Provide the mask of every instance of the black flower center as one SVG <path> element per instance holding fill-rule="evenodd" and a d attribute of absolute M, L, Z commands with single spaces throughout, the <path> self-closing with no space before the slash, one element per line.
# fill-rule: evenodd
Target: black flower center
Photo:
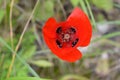
<path fill-rule="evenodd" d="M 63 27 L 58 27 L 56 31 L 57 39 L 56 40 L 56 44 L 57 44 L 59 48 L 68 47 L 73 47 L 78 43 L 79 39 L 77 35 L 76 34 L 76 29 L 74 27 L 70 27 L 66 29 L 61 28 Z"/>

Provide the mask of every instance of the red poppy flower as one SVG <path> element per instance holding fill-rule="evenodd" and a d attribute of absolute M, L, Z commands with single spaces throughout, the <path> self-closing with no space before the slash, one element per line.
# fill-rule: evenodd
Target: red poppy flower
<path fill-rule="evenodd" d="M 53 18 L 49 18 L 48 20 L 43 27 L 43 35 L 46 43 L 53 53 L 57 56 L 63 60 L 70 62 L 74 62 L 82 57 L 82 53 L 76 48 L 79 47 L 83 47 L 87 46 L 90 42 L 90 41 L 92 34 L 92 28 L 90 22 L 88 18 L 82 10 L 78 8 L 75 8 L 66 21 L 62 22 L 55 22 L 57 21 Z"/>

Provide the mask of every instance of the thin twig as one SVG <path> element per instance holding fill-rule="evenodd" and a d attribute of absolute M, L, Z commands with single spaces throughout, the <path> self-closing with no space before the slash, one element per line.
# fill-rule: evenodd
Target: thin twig
<path fill-rule="evenodd" d="M 36 39 L 41 49 L 42 45 L 42 42 L 40 37 L 39 37 L 35 24 L 34 27 L 34 33 L 36 37 Z"/>
<path fill-rule="evenodd" d="M 22 33 L 20 37 L 17 45 L 13 54 L 12 60 L 9 68 L 9 72 L 8 73 L 10 74 L 13 66 L 16 55 L 16 54 L 18 50 L 24 35 L 28 27 L 28 25 L 33 16 L 33 15 L 38 4 L 39 0 L 37 0 L 37 1 L 33 10 L 28 20 Z M 8 75 L 7 79 L 9 77 Z"/>
<path fill-rule="evenodd" d="M 63 15 L 66 20 L 67 17 L 66 12 L 60 0 L 57 0 L 60 5 L 61 9 L 62 9 Z"/>
<path fill-rule="evenodd" d="M 9 19 L 10 31 L 10 37 L 11 45 L 12 49 L 14 49 L 13 44 L 13 34 L 12 21 L 12 13 L 14 2 L 14 0 L 12 0 L 10 6 L 10 10 Z M 10 75 L 10 72 L 8 70 L 7 77 L 8 79 Z M 9 68 L 10 68 L 10 67 L 9 66 Z"/>
<path fill-rule="evenodd" d="M 13 42 L 13 34 L 12 21 L 12 14 L 14 2 L 14 0 L 11 1 L 10 10 L 9 21 L 10 29 L 10 33 L 11 45 L 12 49 L 14 49 Z"/>
<path fill-rule="evenodd" d="M 24 9 L 23 9 L 19 6 L 15 4 L 14 6 L 21 12 L 24 13 L 25 12 Z"/>

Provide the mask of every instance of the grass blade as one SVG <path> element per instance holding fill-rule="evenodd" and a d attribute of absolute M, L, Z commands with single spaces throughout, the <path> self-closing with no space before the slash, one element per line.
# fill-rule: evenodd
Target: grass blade
<path fill-rule="evenodd" d="M 86 5 L 87 3 L 88 10 L 90 14 L 92 21 L 94 30 L 95 29 L 96 31 L 96 24 L 95 19 L 93 15 L 92 10 L 91 11 L 90 5 L 88 1 L 89 0 L 85 0 Z"/>
<path fill-rule="evenodd" d="M 115 36 L 119 36 L 120 34 L 120 32 L 116 32 L 112 33 L 109 34 L 105 35 L 104 35 L 101 37 L 97 38 L 92 41 L 92 44 L 94 42 L 101 41 L 99 40 L 110 38 Z"/>
<path fill-rule="evenodd" d="M 87 15 L 88 17 L 88 14 L 87 9 L 85 5 L 84 0 L 79 0 L 80 2 L 80 4 L 82 8 Z"/>
<path fill-rule="evenodd" d="M 20 62 L 26 66 L 35 77 L 39 77 L 39 75 L 29 66 L 30 65 L 26 63 L 24 59 L 23 59 L 17 54 L 16 53 L 17 59 L 19 59 Z M 14 52 L 10 46 L 4 41 L 6 40 L 3 40 L 0 36 L 0 42 L 13 53 L 14 53 Z"/>

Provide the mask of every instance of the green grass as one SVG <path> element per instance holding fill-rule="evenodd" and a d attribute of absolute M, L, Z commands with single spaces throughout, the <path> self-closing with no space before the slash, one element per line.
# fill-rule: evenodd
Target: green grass
<path fill-rule="evenodd" d="M 11 9 L 10 5 L 11 1 L 10 0 L 8 1 L 0 0 L 0 8 L 1 6 L 0 13 L 0 59 L 0 70 L 1 74 L 0 75 L 0 79 L 5 79 L 7 75 L 7 73 L 11 63 L 13 53 L 16 53 L 15 62 L 12 69 L 11 70 L 9 78 L 5 80 L 51 80 L 53 79 L 58 80 L 62 79 L 67 75 L 72 74 L 80 76 L 87 79 L 93 77 L 90 75 L 95 75 L 91 72 L 95 71 L 96 66 L 94 66 L 91 59 L 95 60 L 97 60 L 93 62 L 99 62 L 99 59 L 103 59 L 100 56 L 105 52 L 109 52 L 113 53 L 116 60 L 118 59 L 119 55 L 114 54 L 115 52 L 110 48 L 102 50 L 101 46 L 105 45 L 103 44 L 111 46 L 115 48 L 120 48 L 120 43 L 109 38 L 112 38 L 120 36 L 120 32 L 118 31 L 111 32 L 108 34 L 104 34 L 104 35 L 97 32 L 97 24 L 106 24 L 119 26 L 117 27 L 119 30 L 120 20 L 114 19 L 110 21 L 105 20 L 105 18 L 99 22 L 97 20 L 95 15 L 93 14 L 91 5 L 93 5 L 92 1 L 95 1 L 93 0 L 77 0 L 74 2 L 75 0 L 71 0 L 72 5 L 70 4 L 68 5 L 63 3 L 68 0 L 59 0 L 55 1 L 55 0 L 51 1 L 47 0 L 40 0 L 35 10 L 35 12 L 33 7 L 36 5 L 33 1 L 28 2 L 24 1 L 23 2 L 14 0 L 11 23 L 12 23 L 13 32 L 12 32 L 14 36 L 12 38 L 14 42 L 13 43 L 9 40 L 10 34 L 9 25 L 10 9 Z M 43 37 L 42 34 L 41 29 L 45 21 L 51 16 L 61 20 L 62 18 L 66 18 L 66 13 L 68 13 L 74 9 L 69 6 L 77 7 L 75 6 L 77 6 L 83 9 L 83 10 L 91 20 L 91 24 L 93 25 L 93 34 L 94 39 L 92 40 L 90 44 L 97 44 L 101 47 L 98 47 L 90 46 L 91 52 L 85 52 L 89 54 L 84 54 L 82 59 L 74 63 L 70 63 L 62 61 L 57 58 L 51 54 L 52 52 L 46 46 L 43 41 Z M 10 44 L 12 43 L 15 48 L 17 43 L 20 39 L 20 43 L 16 51 L 14 50 Z M 111 60 L 110 63 L 116 63 L 116 61 L 112 59 L 112 55 L 108 58 Z M 94 80 L 99 80 L 99 74 L 96 74 L 96 76 L 94 76 Z M 86 59 L 88 63 L 92 63 L 93 67 L 91 68 L 89 64 L 87 64 L 88 66 L 86 68 Z M 38 71 L 34 70 L 32 66 L 29 65 L 31 64 L 38 68 Z M 35 22 L 36 20 L 40 21 L 41 25 L 36 25 Z M 114 4 L 115 7 L 120 8 L 120 4 Z M 96 33 L 102 35 L 99 37 L 94 36 Z M 101 8 L 103 7 L 103 5 L 100 9 L 98 6 L 98 10 L 105 10 Z M 68 9 L 68 11 L 69 12 L 65 11 L 64 7 Z M 116 72 L 115 78 L 117 75 L 119 76 L 115 70 L 113 73 Z M 27 73 L 33 74 L 31 75 L 35 77 L 29 77 L 31 76 Z M 25 23 L 28 28 L 24 29 L 25 27 Z M 29 16 L 32 12 L 33 16 Z M 48 66 L 52 64 L 51 68 Z M 19 6 L 22 4 L 24 7 Z M 33 56 L 33 54 L 37 55 L 38 56 Z M 107 76 L 110 77 L 109 73 Z M 19 37 L 22 35 L 22 38 Z M 100 45 L 97 43 L 100 42 Z M 116 64 L 115 68 L 118 65 Z M 42 62 L 41 64 L 38 62 Z M 98 1 L 97 3 L 99 3 L 99 0 Z M 117 78 L 113 79 L 116 80 Z M 111 7 L 109 4 L 108 5 Z M 108 13 L 110 12 L 105 12 Z M 28 63 L 31 62 L 33 63 Z"/>
<path fill-rule="evenodd" d="M 32 74 L 36 77 L 39 77 L 37 73 L 34 71 L 24 59 L 21 59 L 23 58 L 19 56 L 17 52 L 16 56 L 19 61 L 25 66 L 28 68 L 31 73 Z M 0 41 L 7 49 L 11 51 L 11 53 L 15 53 L 14 52 L 10 46 L 4 41 L 6 40 L 3 40 L 0 36 Z"/>

